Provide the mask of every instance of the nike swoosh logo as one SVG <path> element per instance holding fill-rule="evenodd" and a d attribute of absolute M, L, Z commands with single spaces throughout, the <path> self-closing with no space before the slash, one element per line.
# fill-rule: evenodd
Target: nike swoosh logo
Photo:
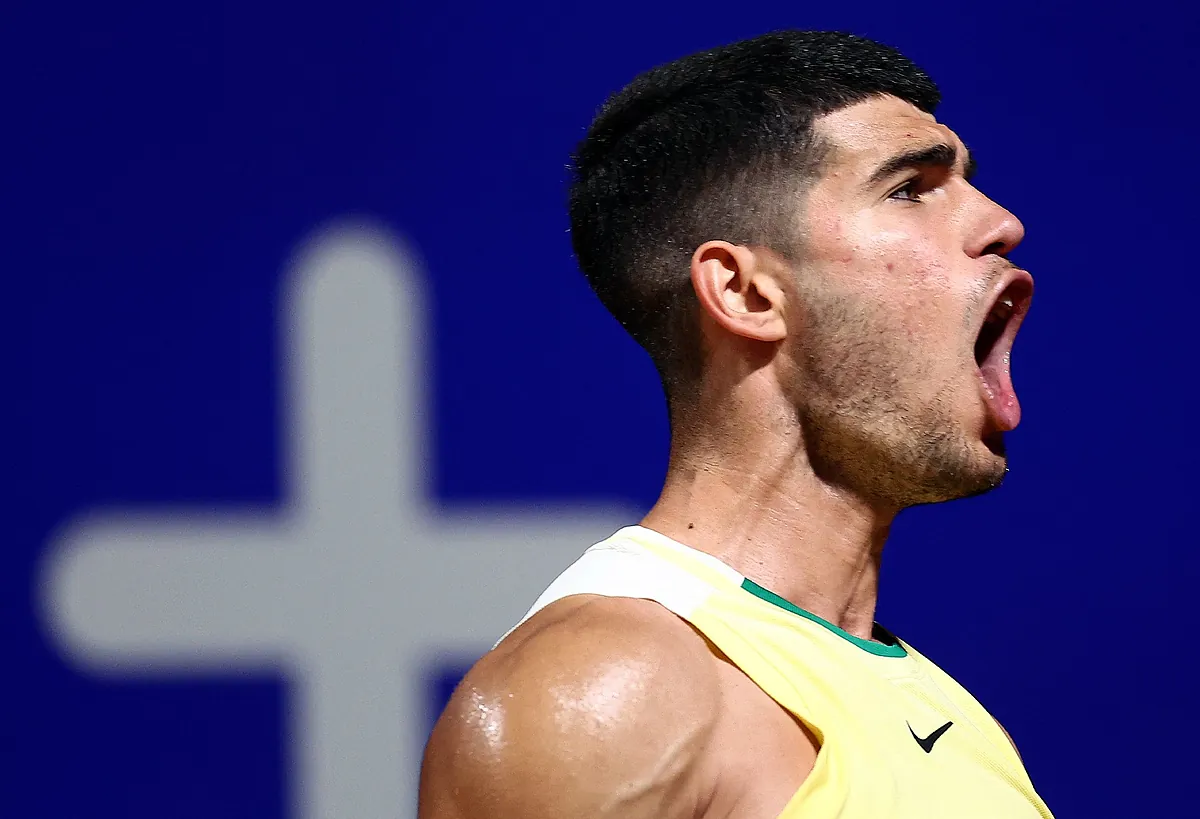
<path fill-rule="evenodd" d="M 922 738 L 917 735 L 910 725 L 908 726 L 913 737 L 920 746 L 927 754 L 931 752 L 934 745 L 943 734 L 952 726 L 953 722 L 948 722 L 930 734 L 928 737 Z"/>

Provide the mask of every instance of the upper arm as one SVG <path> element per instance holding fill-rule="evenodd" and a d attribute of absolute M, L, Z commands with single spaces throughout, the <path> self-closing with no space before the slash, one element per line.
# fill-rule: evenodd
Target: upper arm
<path fill-rule="evenodd" d="M 504 646 L 481 660 L 460 685 L 431 735 L 421 772 L 420 819 L 562 819 L 578 817 L 637 819 L 692 819 L 705 791 L 701 763 L 716 720 L 720 694 L 712 661 L 699 637 L 670 613 L 646 601 L 600 600 L 575 609 L 570 616 L 539 629 L 532 620 L 533 634 L 506 651 Z"/>

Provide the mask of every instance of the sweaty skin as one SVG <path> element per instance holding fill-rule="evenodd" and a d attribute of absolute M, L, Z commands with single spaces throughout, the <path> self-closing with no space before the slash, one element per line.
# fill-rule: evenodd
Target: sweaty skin
<path fill-rule="evenodd" d="M 881 552 L 894 516 L 904 507 L 971 495 L 999 485 L 1007 465 L 998 439 L 1013 417 L 994 408 L 973 349 L 980 327 L 1000 292 L 1015 284 L 1026 300 L 1032 282 L 1004 258 L 1024 236 L 1019 221 L 968 183 L 966 149 L 956 135 L 929 115 L 894 97 L 876 97 L 820 118 L 814 126 L 831 147 L 825 170 L 797 209 L 798 263 L 766 249 L 713 240 L 697 248 L 690 267 L 710 356 L 698 399 L 674 437 L 663 495 L 641 524 L 711 555 L 796 604 L 864 639 L 871 639 Z M 684 621 L 650 601 L 580 595 L 558 601 L 532 617 L 470 671 L 433 731 L 422 768 L 420 819 L 717 819 L 770 819 L 777 816 L 813 768 L 819 744 L 813 733 L 775 703 Z M 947 145 L 941 160 L 876 175 L 890 157 Z"/>

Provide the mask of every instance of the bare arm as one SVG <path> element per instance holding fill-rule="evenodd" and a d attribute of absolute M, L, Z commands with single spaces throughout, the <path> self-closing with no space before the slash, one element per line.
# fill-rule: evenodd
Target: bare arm
<path fill-rule="evenodd" d="M 582 605 L 564 600 L 558 614 L 549 607 L 476 665 L 458 688 L 431 736 L 422 767 L 419 818 L 426 819 L 577 819 L 581 817 L 636 819 L 696 819 L 712 790 L 705 763 L 720 704 L 720 689 L 711 657 L 701 639 L 673 615 L 650 602 L 590 598 Z"/>

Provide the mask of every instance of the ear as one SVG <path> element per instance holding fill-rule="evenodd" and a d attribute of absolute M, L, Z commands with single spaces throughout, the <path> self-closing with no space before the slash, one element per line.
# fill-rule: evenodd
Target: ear
<path fill-rule="evenodd" d="M 728 332 L 748 339 L 767 342 L 778 342 L 786 336 L 787 330 L 784 314 L 784 291 L 779 285 L 778 277 L 781 272 L 777 265 L 770 265 L 763 254 L 749 248 L 722 241 L 709 241 L 697 248 L 692 258 L 690 271 L 692 283 L 701 306 L 711 319 Z"/>

